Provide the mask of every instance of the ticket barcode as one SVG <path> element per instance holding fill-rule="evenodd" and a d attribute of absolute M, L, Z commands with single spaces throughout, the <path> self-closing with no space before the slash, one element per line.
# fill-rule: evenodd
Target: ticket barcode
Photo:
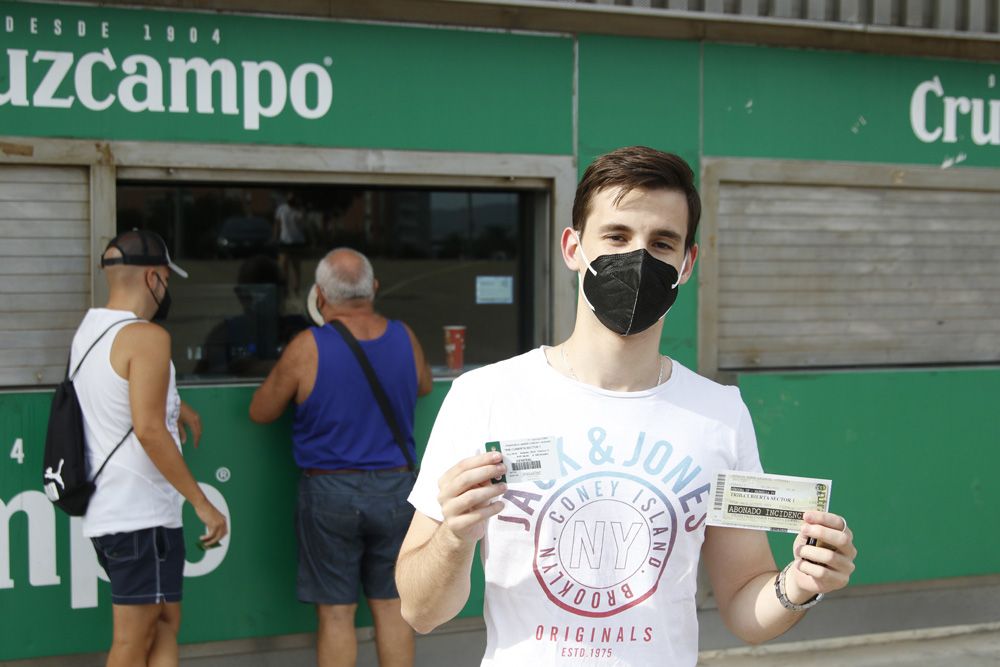
<path fill-rule="evenodd" d="M 723 508 L 724 500 L 725 474 L 719 474 L 717 480 L 714 501 L 714 510 L 719 511 Z"/>
<path fill-rule="evenodd" d="M 501 452 L 506 472 L 498 481 L 514 484 L 544 480 L 554 480 L 561 476 L 555 437 L 547 436 L 515 440 L 493 441 L 485 443 L 487 451 Z"/>

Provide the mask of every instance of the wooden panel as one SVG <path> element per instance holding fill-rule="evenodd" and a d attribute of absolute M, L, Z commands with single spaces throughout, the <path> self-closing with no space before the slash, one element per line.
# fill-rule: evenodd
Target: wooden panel
<path fill-rule="evenodd" d="M 19 312 L 17 318 L 9 318 L 4 324 L 6 331 L 26 331 L 46 328 L 57 329 L 69 329 L 74 330 L 79 325 L 81 318 L 79 313 L 74 310 L 70 311 L 54 310 L 44 310 L 40 311 L 25 311 Z"/>
<path fill-rule="evenodd" d="M 47 312 L 52 310 L 63 309 L 77 311 L 80 320 L 90 301 L 89 295 L 82 293 L 69 293 L 42 295 L 34 294 L 8 294 L 0 293 L 0 322 L 5 322 L 9 315 L 24 312 L 40 311 Z"/>
<path fill-rule="evenodd" d="M 985 232 L 923 232 L 916 234 L 911 234 L 888 231 L 864 231 L 846 232 L 821 230 L 813 231 L 784 231 L 762 230 L 745 231 L 742 227 L 740 230 L 729 230 L 720 240 L 720 246 L 732 245 L 745 246 L 761 245 L 765 246 L 780 245 L 785 246 L 828 247 L 832 245 L 869 246 L 941 247 L 945 245 L 952 247 L 970 246 L 968 247 L 1000 246 L 1000 228 L 995 233 Z"/>
<path fill-rule="evenodd" d="M 4 240 L 4 243 L 0 244 L 0 257 L 56 257 L 61 256 L 90 257 L 88 245 L 78 240 L 56 239 L 47 240 L 33 239 L 13 238 Z"/>
<path fill-rule="evenodd" d="M 885 322 L 891 322 L 897 320 L 910 320 L 931 316 L 946 320 L 954 318 L 975 319 L 979 318 L 994 319 L 1000 317 L 1000 304 L 976 304 L 936 304 L 932 311 L 920 306 L 876 305 L 861 304 L 838 306 L 787 305 L 746 307 L 734 306 L 725 308 L 720 314 L 720 320 L 729 323 L 749 323 L 765 321 L 795 322 L 800 321 L 808 322 L 817 321 L 871 320 L 878 317 Z"/>
<path fill-rule="evenodd" d="M 726 202 L 720 210 L 720 222 L 729 215 L 752 215 L 756 214 L 777 215 L 834 215 L 839 217 L 860 215 L 865 216 L 910 217 L 920 218 L 951 219 L 956 213 L 955 207 L 946 202 L 924 201 L 911 203 L 895 201 L 891 199 L 873 200 L 878 203 L 878 209 L 873 209 L 872 202 L 860 201 L 843 201 L 834 206 L 829 204 L 818 210 L 817 202 L 808 200 L 791 201 L 787 200 L 749 200 Z M 963 213 L 982 219 L 996 218 L 998 202 L 970 202 L 960 207 Z"/>
<path fill-rule="evenodd" d="M 0 182 L 7 183 L 25 183 L 29 184 L 42 183 L 49 183 L 75 185 L 86 185 L 88 181 L 86 170 L 73 167 L 48 167 L 0 165 Z"/>
<path fill-rule="evenodd" d="M 50 366 L 61 365 L 65 368 L 69 352 L 68 343 L 64 350 L 53 347 L 44 348 L 14 347 L 6 347 L 0 348 L 0 368 Z M 72 330 L 68 340 L 72 341 Z"/>
<path fill-rule="evenodd" d="M 7 239 L 17 237 L 24 239 L 29 238 L 89 238 L 89 223 L 84 220 L 30 220 L 8 219 L 0 219 L 0 238 Z"/>
<path fill-rule="evenodd" d="M 43 219 L 47 220 L 56 219 L 88 220 L 89 206 L 87 202 L 15 201 L 0 201 L 0 219 L 19 219 L 32 220 Z"/>
<path fill-rule="evenodd" d="M 0 201 L 60 201 L 85 202 L 89 200 L 88 186 L 84 183 L 76 184 L 58 184 L 34 182 L 30 183 L 12 183 L 0 181 Z"/>
<path fill-rule="evenodd" d="M 74 331 L 90 302 L 90 235 L 90 193 L 87 169 L 0 165 L 0 267 L 0 386 L 54 384 L 63 377 L 65 360 Z"/>
<path fill-rule="evenodd" d="M 882 305 L 896 305 L 900 303 L 901 295 L 899 290 L 882 290 L 840 291 L 830 290 L 819 292 L 813 292 L 789 290 L 777 292 L 752 292 L 732 293 L 720 292 L 719 299 L 720 307 L 766 305 L 770 306 L 825 305 L 834 305 L 847 306 L 857 304 Z M 925 293 L 928 299 L 942 301 L 952 304 L 980 305 L 985 308 L 992 308 L 1000 303 L 1000 294 L 992 293 L 981 294 L 976 292 L 953 290 L 932 290 Z"/>
<path fill-rule="evenodd" d="M 49 329 L 18 331 L 12 331 L 0 330 L 0 348 L 7 349 L 35 349 L 56 348 L 66 352 L 75 332 L 75 327 L 71 329 Z"/>
<path fill-rule="evenodd" d="M 755 183 L 723 183 L 719 187 L 716 248 L 719 257 L 716 284 L 718 367 L 722 369 L 948 363 L 1000 361 L 1000 192 Z"/>
<path fill-rule="evenodd" d="M 810 20 L 831 20 L 832 17 L 829 11 L 832 4 L 826 0 L 807 0 L 806 11 L 806 18 Z"/>
<path fill-rule="evenodd" d="M 720 289 L 729 292 L 750 292 L 813 291 L 817 292 L 873 290 L 886 291 L 898 290 L 907 293 L 898 297 L 902 302 L 913 303 L 920 297 L 912 291 L 932 291 L 938 294 L 947 294 L 950 290 L 961 291 L 995 291 L 1000 293 L 1000 275 L 957 276 L 942 274 L 938 275 L 874 275 L 870 276 L 846 275 L 832 277 L 827 275 L 815 276 L 745 276 L 723 277 L 720 281 Z"/>
<path fill-rule="evenodd" d="M 724 246 L 720 245 L 720 249 L 724 247 L 727 259 L 731 257 L 742 260 L 759 260 L 763 259 L 807 261 L 813 260 L 856 261 L 880 261 L 884 263 L 908 260 L 934 263 L 941 266 L 943 272 L 951 262 L 987 262 L 996 260 L 997 250 L 996 246 L 986 247 L 953 247 L 905 246 L 886 248 L 859 246 L 810 247 L 806 246 Z"/>
<path fill-rule="evenodd" d="M 89 273 L 90 263 L 89 257 L 5 257 L 0 264 L 0 275 L 41 275 L 56 272 L 60 272 L 85 275 Z"/>
<path fill-rule="evenodd" d="M 831 353 L 851 354 L 862 351 L 882 350 L 890 354 L 898 353 L 902 347 L 912 350 L 937 351 L 944 358 L 953 353 L 959 354 L 976 350 L 989 353 L 988 359 L 997 359 L 996 335 L 988 333 L 943 334 L 928 334 L 910 337 L 905 334 L 895 334 L 886 332 L 880 335 L 869 335 L 863 338 L 851 338 L 840 335 L 793 335 L 763 339 L 720 339 L 720 353 L 736 350 L 755 351 L 769 351 L 776 354 L 798 352 L 810 354 Z"/>
<path fill-rule="evenodd" d="M 938 232 L 955 232 L 955 225 L 950 219 L 941 217 L 930 217 L 887 218 L 856 215 L 847 216 L 825 215 L 817 215 L 810 217 L 803 215 L 728 215 L 719 217 L 725 228 L 737 230 L 747 228 L 757 230 L 787 231 L 792 230 L 865 231 Z M 963 232 L 985 232 L 1000 231 L 1000 222 L 994 217 L 977 217 L 965 210 L 962 227 Z M 1000 201 L 996 208 L 1000 211 Z"/>
<path fill-rule="evenodd" d="M 958 3 L 954 0 L 936 0 L 934 10 L 934 28 L 947 31 L 954 31 L 958 26 Z"/>
<path fill-rule="evenodd" d="M 876 25 L 893 25 L 893 0 L 873 0 L 872 23 Z"/>
<path fill-rule="evenodd" d="M 965 350 L 957 348 L 930 348 L 899 350 L 888 346 L 884 349 L 878 350 L 859 349 L 850 351 L 851 366 L 887 366 L 986 363 L 997 361 L 996 350 Z M 800 354 L 798 363 L 789 366 L 787 353 L 766 351 L 751 353 L 719 353 L 719 363 L 722 368 L 742 369 L 817 368 L 845 367 L 845 353 L 840 350 L 818 350 Z"/>
<path fill-rule="evenodd" d="M 866 20 L 862 13 L 861 0 L 839 0 L 839 6 L 838 17 L 840 21 L 850 23 L 861 23 Z"/>
<path fill-rule="evenodd" d="M 914 336 L 918 337 L 927 334 L 975 334 L 992 331 L 1000 331 L 1000 318 L 977 317 L 973 318 L 927 319 L 928 313 L 913 319 L 880 320 L 874 311 L 866 318 L 838 319 L 811 321 L 797 321 L 793 327 L 795 337 L 835 336 L 850 336 L 859 339 Z M 720 342 L 725 350 L 730 341 L 754 339 L 756 345 L 771 345 L 772 341 L 786 341 L 790 328 L 786 321 L 742 322 L 732 329 L 738 332 L 739 338 L 721 338 Z"/>
<path fill-rule="evenodd" d="M 777 276 L 826 276 L 834 278 L 846 275 L 890 275 L 898 272 L 893 263 L 872 261 L 867 262 L 853 261 L 804 261 L 762 259 L 734 261 L 725 266 L 723 275 L 740 276 L 758 275 Z M 950 263 L 945 270 L 939 263 L 929 262 L 912 262 L 908 265 L 913 272 L 911 275 L 927 275 L 940 276 L 944 274 L 951 276 L 984 275 L 997 275 L 997 269 L 987 263 L 972 263 L 968 264 Z"/>
<path fill-rule="evenodd" d="M 971 32 L 985 32 L 989 29 L 987 19 L 988 13 L 987 0 L 968 0 L 967 29 Z"/>
<path fill-rule="evenodd" d="M 61 364 L 41 367 L 5 367 L 0 364 L 0 386 L 6 387 L 48 385 L 55 385 L 62 381 L 65 375 L 65 360 Z"/>
<path fill-rule="evenodd" d="M 89 292 L 89 276 L 84 274 L 67 274 L 55 275 L 34 276 L 7 275 L 0 278 L 0 293 L 28 294 L 43 293 Z"/>
<path fill-rule="evenodd" d="M 801 0 L 772 0 L 771 5 L 771 16 L 778 18 L 801 18 Z"/>

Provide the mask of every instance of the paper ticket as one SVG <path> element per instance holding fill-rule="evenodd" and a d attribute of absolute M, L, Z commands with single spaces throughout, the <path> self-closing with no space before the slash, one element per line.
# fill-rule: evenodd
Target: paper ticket
<path fill-rule="evenodd" d="M 493 479 L 493 483 L 514 483 L 551 480 L 561 477 L 555 440 L 550 436 L 524 439 L 486 442 L 485 447 L 486 451 L 496 451 L 501 453 L 507 469 L 506 475 Z"/>
<path fill-rule="evenodd" d="M 717 474 L 711 489 L 712 504 L 709 509 L 707 521 L 709 525 L 784 532 L 797 532 L 802 525 L 804 512 L 808 510 L 828 511 L 832 484 L 831 480 L 735 471 L 722 471 Z"/>

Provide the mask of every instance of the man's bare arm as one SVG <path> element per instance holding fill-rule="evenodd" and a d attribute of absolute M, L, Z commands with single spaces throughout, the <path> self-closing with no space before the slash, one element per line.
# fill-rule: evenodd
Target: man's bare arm
<path fill-rule="evenodd" d="M 423 396 L 428 394 L 432 391 L 433 385 L 433 380 L 431 370 L 421 345 L 419 341 L 409 326 L 404 324 L 412 344 L 417 372 L 418 388 L 418 396 Z"/>
<path fill-rule="evenodd" d="M 498 453 L 486 453 L 465 459 L 445 473 L 439 483 L 439 497 L 444 521 L 439 523 L 420 512 L 416 513 L 402 545 L 396 568 L 396 582 L 400 597 L 403 618 L 418 632 L 426 633 L 457 615 L 469 597 L 471 568 L 476 543 L 485 535 L 487 519 L 501 512 L 503 504 L 494 500 L 506 490 L 506 484 L 490 484 L 491 479 L 506 472 Z"/>
<path fill-rule="evenodd" d="M 143 323 L 125 327 L 115 340 L 112 350 L 112 363 L 120 368 L 124 366 L 129 384 L 129 396 L 134 432 L 149 458 L 164 477 L 194 508 L 198 516 L 206 525 L 206 535 L 202 539 L 208 545 L 217 543 L 228 532 L 225 517 L 209 502 L 188 468 L 166 424 L 166 401 L 170 375 L 170 338 L 168 333 L 158 325 Z"/>
<path fill-rule="evenodd" d="M 300 388 L 300 383 L 304 370 L 313 368 L 317 365 L 309 360 L 317 356 L 315 341 L 310 331 L 306 330 L 298 334 L 289 344 L 263 383 L 254 393 L 249 410 L 250 419 L 257 423 L 271 423 L 282 415 L 290 402 L 297 398 Z"/>
<path fill-rule="evenodd" d="M 707 530 L 703 555 L 722 618 L 729 629 L 738 637 L 751 644 L 760 643 L 781 635 L 803 618 L 806 612 L 788 610 L 778 600 L 773 586 L 778 572 L 765 535 L 758 531 L 709 526 Z M 796 561 L 789 570 L 784 588 L 791 602 L 801 605 L 819 593 L 831 592 L 847 585 L 857 552 L 853 545 L 851 531 L 843 532 L 830 527 L 847 525 L 841 517 L 829 513 L 806 512 L 807 523 L 793 546 Z M 805 546 L 806 537 L 816 537 L 830 546 Z M 815 563 L 804 562 L 802 558 L 809 559 Z"/>
<path fill-rule="evenodd" d="M 441 524 L 418 511 L 415 515 L 402 545 L 396 570 L 396 580 L 401 600 L 402 616 L 418 632 L 427 633 L 439 625 L 455 617 L 467 601 L 470 593 L 471 568 L 476 542 L 469 544 L 449 537 L 447 530 L 439 530 Z"/>

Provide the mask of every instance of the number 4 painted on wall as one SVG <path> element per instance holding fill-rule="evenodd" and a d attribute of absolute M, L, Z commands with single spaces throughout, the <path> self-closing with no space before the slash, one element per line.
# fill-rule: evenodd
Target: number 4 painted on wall
<path fill-rule="evenodd" d="M 16 460 L 19 464 L 23 464 L 25 455 L 24 453 L 23 438 L 17 438 L 14 443 L 10 453 L 10 458 Z"/>

